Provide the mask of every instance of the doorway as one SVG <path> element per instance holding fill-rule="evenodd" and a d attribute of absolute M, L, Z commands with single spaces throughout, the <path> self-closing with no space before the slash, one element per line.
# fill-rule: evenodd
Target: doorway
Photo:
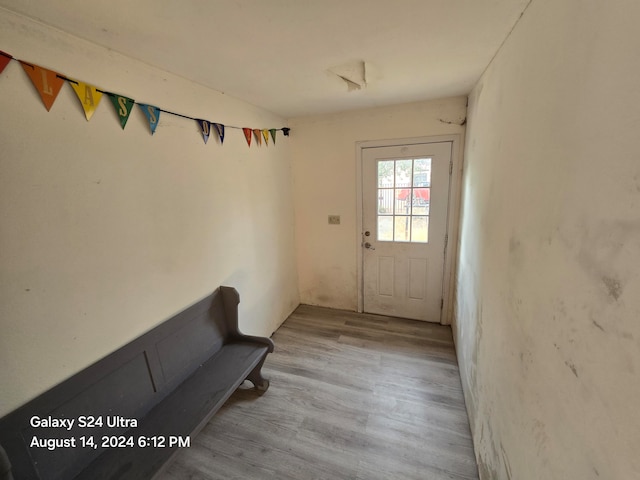
<path fill-rule="evenodd" d="M 363 312 L 442 323 L 445 304 L 446 253 L 449 234 L 449 217 L 453 167 L 453 141 L 425 141 L 418 143 L 383 145 L 360 144 L 360 203 L 361 221 L 360 244 L 360 307 Z"/>

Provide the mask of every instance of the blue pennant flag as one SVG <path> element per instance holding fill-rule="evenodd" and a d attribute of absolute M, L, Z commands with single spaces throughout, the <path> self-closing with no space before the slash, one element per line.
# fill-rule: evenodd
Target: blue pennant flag
<path fill-rule="evenodd" d="M 197 119 L 196 121 L 198 124 L 201 132 L 203 136 L 204 142 L 206 144 L 208 140 L 210 133 L 210 125 L 211 125 L 209 121 Z"/>
<path fill-rule="evenodd" d="M 147 118 L 149 122 L 151 133 L 153 135 L 157 126 L 159 120 L 160 114 L 160 108 L 150 105 L 142 104 L 138 104 Z"/>
<path fill-rule="evenodd" d="M 218 134 L 220 141 L 221 145 L 224 141 L 225 131 L 225 127 L 223 124 L 213 123 L 213 125 L 215 128 Z"/>

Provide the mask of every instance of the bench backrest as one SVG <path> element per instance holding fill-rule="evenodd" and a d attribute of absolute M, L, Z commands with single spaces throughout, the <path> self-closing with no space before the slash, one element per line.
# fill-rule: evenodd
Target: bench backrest
<path fill-rule="evenodd" d="M 107 425 L 107 420 L 111 420 L 111 425 L 120 418 L 141 420 L 145 414 L 221 348 L 223 344 L 237 332 L 237 302 L 233 301 L 234 296 L 227 293 L 225 302 L 221 289 L 217 289 L 213 294 L 187 308 L 168 320 L 17 409 L 0 420 L 0 443 L 7 452 L 17 478 L 48 480 L 72 478 L 103 451 L 100 444 L 103 435 L 117 435 L 126 431 L 127 426 L 115 427 Z M 30 447 L 34 439 L 76 439 L 76 447 L 80 446 L 81 436 L 93 436 L 98 448 L 57 448 L 53 451 L 40 447 Z M 41 419 L 75 419 L 72 430 L 31 426 L 33 417 Z M 90 428 L 80 428 L 79 423 L 82 416 L 89 422 L 101 417 L 103 425 Z"/>

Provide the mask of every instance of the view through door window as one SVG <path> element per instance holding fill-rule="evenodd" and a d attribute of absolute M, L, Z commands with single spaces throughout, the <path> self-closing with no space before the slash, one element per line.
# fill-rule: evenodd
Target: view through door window
<path fill-rule="evenodd" d="M 431 158 L 419 158 L 413 159 L 379 160 L 377 166 L 378 189 L 377 228 L 377 240 L 382 241 L 428 243 L 429 212 L 430 200 L 431 172 Z"/>

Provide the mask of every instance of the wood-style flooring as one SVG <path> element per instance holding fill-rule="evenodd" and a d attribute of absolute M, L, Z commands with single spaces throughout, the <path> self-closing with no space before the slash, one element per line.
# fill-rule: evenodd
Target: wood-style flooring
<path fill-rule="evenodd" d="M 161 476 L 160 480 L 217 479 L 223 480 L 314 479 L 366 480 L 383 479 L 478 479 L 477 471 L 450 328 L 428 323 L 341 311 L 302 305 L 290 316 L 273 336 L 276 348 L 267 358 L 262 374 L 271 381 L 269 390 L 260 397 L 246 382 L 197 436 L 191 439 L 191 447 L 180 451 L 173 462 Z"/>

